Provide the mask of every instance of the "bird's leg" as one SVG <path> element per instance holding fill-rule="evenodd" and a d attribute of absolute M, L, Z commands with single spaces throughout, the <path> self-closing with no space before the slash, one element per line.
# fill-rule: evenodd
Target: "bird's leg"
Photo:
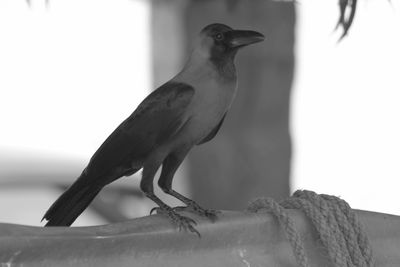
<path fill-rule="evenodd" d="M 159 187 L 167 194 L 171 195 L 178 199 L 188 206 L 183 208 L 179 207 L 174 209 L 177 210 L 182 209 L 189 208 L 199 215 L 204 216 L 208 218 L 213 221 L 216 219 L 216 215 L 218 212 L 213 210 L 209 210 L 205 209 L 200 206 L 194 201 L 184 196 L 172 189 L 172 180 L 175 173 L 179 166 L 182 162 L 187 153 L 186 149 L 184 152 L 177 153 L 171 154 L 164 159 L 163 165 L 161 174 L 158 183 Z"/>
<path fill-rule="evenodd" d="M 200 237 L 200 233 L 195 229 L 193 225 L 196 225 L 196 222 L 192 219 L 188 217 L 180 215 L 172 208 L 166 204 L 159 198 L 154 194 L 153 187 L 153 180 L 157 170 L 159 166 L 154 167 L 150 166 L 145 166 L 143 169 L 143 176 L 140 185 L 141 189 L 147 197 L 155 202 L 159 206 L 161 213 L 167 215 L 173 222 L 173 223 L 177 225 L 179 230 L 183 230 L 188 231 L 194 233 Z"/>

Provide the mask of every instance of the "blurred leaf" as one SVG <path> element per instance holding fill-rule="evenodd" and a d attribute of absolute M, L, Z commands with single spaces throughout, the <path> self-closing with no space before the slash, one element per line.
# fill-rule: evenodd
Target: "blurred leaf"
<path fill-rule="evenodd" d="M 339 6 L 340 14 L 338 22 L 335 28 L 336 31 L 338 28 L 342 28 L 343 32 L 339 40 L 340 41 L 347 35 L 349 30 L 352 25 L 354 19 L 357 6 L 357 0 L 339 0 Z"/>
<path fill-rule="evenodd" d="M 340 26 L 344 23 L 344 20 L 345 12 L 347 4 L 347 0 L 339 0 L 339 4 L 340 14 L 338 22 L 335 28 L 336 31 L 339 27 Z"/>

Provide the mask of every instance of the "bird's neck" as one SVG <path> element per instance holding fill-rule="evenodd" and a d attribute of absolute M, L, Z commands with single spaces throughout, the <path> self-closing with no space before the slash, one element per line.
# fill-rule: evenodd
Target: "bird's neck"
<path fill-rule="evenodd" d="M 236 79 L 236 70 L 233 57 L 228 59 L 224 59 L 224 61 L 214 60 L 210 60 L 217 71 L 221 76 L 222 77 L 226 79 Z"/>
<path fill-rule="evenodd" d="M 228 80 L 226 81 L 232 80 L 230 81 L 236 80 L 236 70 L 234 62 L 234 55 L 227 57 L 222 58 L 210 57 L 209 55 L 200 53 L 194 51 L 185 65 L 182 72 L 191 73 L 196 76 L 202 76 L 205 78 L 210 78 L 210 76 L 217 79 Z"/>
<path fill-rule="evenodd" d="M 211 54 L 209 58 L 209 60 L 222 77 L 231 78 L 236 77 L 236 69 L 234 63 L 234 61 L 237 50 L 236 49 L 234 50 L 229 50 L 228 52 L 222 53 L 221 53 L 217 51 L 211 50 Z"/>

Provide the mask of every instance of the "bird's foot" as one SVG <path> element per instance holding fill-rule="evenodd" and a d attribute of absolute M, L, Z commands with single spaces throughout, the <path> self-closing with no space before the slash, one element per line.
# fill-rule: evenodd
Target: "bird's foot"
<path fill-rule="evenodd" d="M 221 213 L 220 212 L 220 211 L 209 209 L 205 209 L 200 206 L 195 202 L 191 200 L 189 201 L 187 201 L 187 206 L 183 207 L 175 207 L 174 210 L 179 211 L 186 211 L 193 212 L 199 215 L 207 218 L 213 222 L 215 222 L 217 218 L 217 214 Z"/>
<path fill-rule="evenodd" d="M 197 225 L 196 221 L 188 217 L 184 216 L 181 215 L 176 212 L 175 209 L 162 207 L 164 208 L 158 207 L 154 207 L 150 212 L 151 215 L 154 211 L 158 214 L 162 214 L 167 216 L 172 220 L 174 224 L 178 226 L 178 230 L 180 231 L 184 231 L 189 232 L 196 234 L 199 238 L 201 237 L 200 233 L 196 230 L 194 226 Z"/>

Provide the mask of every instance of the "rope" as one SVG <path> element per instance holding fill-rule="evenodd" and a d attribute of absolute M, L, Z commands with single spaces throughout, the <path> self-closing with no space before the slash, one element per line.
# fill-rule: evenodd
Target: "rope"
<path fill-rule="evenodd" d="M 297 262 L 300 267 L 309 267 L 308 259 L 305 252 L 304 246 L 299 234 L 296 229 L 293 221 L 285 209 L 298 209 L 304 212 L 311 221 L 315 228 L 325 249 L 334 267 L 373 267 L 374 265 L 372 250 L 365 232 L 355 213 L 345 201 L 337 197 L 323 194 L 319 195 L 311 191 L 303 190 L 298 190 L 289 198 L 279 203 L 270 198 L 260 198 L 253 201 L 249 204 L 248 210 L 254 212 L 261 210 L 266 210 L 272 213 L 278 220 L 285 230 L 285 233 L 292 246 L 295 257 Z"/>

